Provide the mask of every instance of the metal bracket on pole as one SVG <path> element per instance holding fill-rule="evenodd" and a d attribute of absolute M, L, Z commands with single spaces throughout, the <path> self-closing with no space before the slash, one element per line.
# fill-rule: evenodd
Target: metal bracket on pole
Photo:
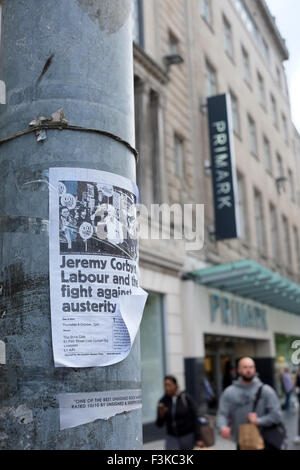
<path fill-rule="evenodd" d="M 136 161 L 138 161 L 138 151 L 134 148 L 128 142 L 124 140 L 120 137 L 110 132 L 103 130 L 74 125 L 69 125 L 67 121 L 56 121 L 51 122 L 51 118 L 39 118 L 34 120 L 28 129 L 25 129 L 5 138 L 0 139 L 0 145 L 22 136 L 26 135 L 30 133 L 36 132 L 38 142 L 46 140 L 46 137 L 42 135 L 42 131 L 51 130 L 67 130 L 76 131 L 97 133 L 103 135 L 116 141 L 125 146 L 132 152 L 135 157 Z"/>

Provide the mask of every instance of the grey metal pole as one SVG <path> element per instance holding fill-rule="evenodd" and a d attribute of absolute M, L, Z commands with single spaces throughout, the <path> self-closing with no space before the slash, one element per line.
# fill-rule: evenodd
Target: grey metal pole
<path fill-rule="evenodd" d="M 140 449 L 142 444 L 141 410 L 117 416 L 107 421 L 99 421 L 59 432 L 59 414 L 57 394 L 140 388 L 140 371 L 139 338 L 135 342 L 128 359 L 114 366 L 80 369 L 54 368 L 51 339 L 49 295 L 48 176 L 49 167 L 78 167 L 108 171 L 135 180 L 136 168 L 135 156 L 126 146 L 106 136 L 90 132 L 53 129 L 47 132 L 47 141 L 38 143 L 34 133 L 22 136 L 0 145 L 0 246 L 1 262 L 0 285 L 0 339 L 2 347 L 0 366 L 0 449 Z M 2 0 L 0 79 L 6 83 L 6 105 L 0 105 L 0 139 L 27 128 L 30 121 L 39 116 L 48 116 L 62 107 L 69 124 L 108 131 L 120 137 L 134 146 L 133 78 L 131 20 L 131 0 Z"/>

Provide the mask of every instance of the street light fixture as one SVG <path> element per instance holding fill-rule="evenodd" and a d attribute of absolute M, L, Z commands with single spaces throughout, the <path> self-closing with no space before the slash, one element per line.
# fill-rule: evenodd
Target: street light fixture
<path fill-rule="evenodd" d="M 179 54 L 169 54 L 171 55 L 164 56 L 163 60 L 165 65 L 167 69 L 168 72 L 169 70 L 169 68 L 173 65 L 178 65 L 184 62 L 184 61 L 183 57 Z"/>

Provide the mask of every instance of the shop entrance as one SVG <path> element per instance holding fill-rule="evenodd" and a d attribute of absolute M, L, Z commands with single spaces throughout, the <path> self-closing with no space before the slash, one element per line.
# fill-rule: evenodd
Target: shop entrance
<path fill-rule="evenodd" d="M 206 377 L 215 395 L 216 400 L 211 400 L 212 408 L 216 407 L 219 398 L 223 390 L 235 380 L 236 376 L 236 367 L 238 359 L 243 356 L 255 357 L 255 340 L 244 339 L 240 338 L 211 335 L 205 335 L 205 367 Z"/>

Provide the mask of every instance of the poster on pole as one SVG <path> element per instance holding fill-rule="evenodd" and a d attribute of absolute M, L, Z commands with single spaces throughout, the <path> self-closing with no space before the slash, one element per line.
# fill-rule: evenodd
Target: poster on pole
<path fill-rule="evenodd" d="M 138 390 L 118 390 L 97 392 L 58 394 L 60 413 L 60 430 L 74 427 L 89 423 L 99 419 L 103 420 L 107 420 L 118 414 L 126 413 L 142 408 L 142 394 L 140 389 Z"/>
<path fill-rule="evenodd" d="M 137 225 L 136 205 L 138 201 L 138 191 L 136 185 L 128 179 L 118 175 L 102 171 L 78 168 L 50 168 L 49 173 L 49 249 L 51 318 L 54 361 L 56 367 L 84 367 L 107 366 L 121 361 L 126 358 L 130 351 L 140 324 L 147 294 L 139 285 Z"/>

